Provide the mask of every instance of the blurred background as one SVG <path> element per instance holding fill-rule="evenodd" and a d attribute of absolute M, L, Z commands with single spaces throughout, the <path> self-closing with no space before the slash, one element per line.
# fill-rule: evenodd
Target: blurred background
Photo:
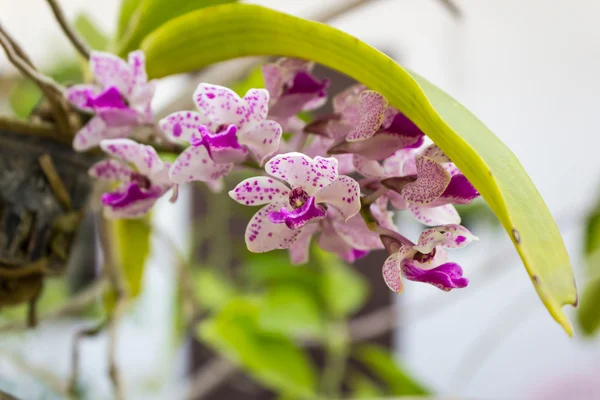
<path fill-rule="evenodd" d="M 478 116 L 519 158 L 555 217 L 567 245 L 581 293 L 589 279 L 584 242 L 588 218 L 596 205 L 600 179 L 596 114 L 600 84 L 600 30 L 597 23 L 600 2 L 592 0 L 563 1 L 559 0 L 454 0 L 455 9 L 438 0 L 378 0 L 332 19 L 328 22 L 378 48 L 444 89 Z M 376 328 L 370 339 L 393 350 L 394 357 L 415 380 L 435 394 L 480 399 L 600 399 L 600 340 L 578 332 L 570 339 L 552 319 L 539 300 L 509 239 L 481 204 L 465 210 L 468 227 L 482 240 L 455 255 L 471 282 L 467 289 L 445 293 L 426 285 L 407 283 L 403 296 L 395 296 L 379 283 L 381 258 L 370 258 L 354 267 L 372 288 L 369 296 L 378 295 L 360 313 L 373 318 L 366 325 Z M 200 369 L 211 361 L 192 340 L 179 341 L 174 316 L 178 307 L 177 282 L 171 265 L 178 262 L 178 254 L 189 255 L 193 262 L 216 264 L 223 262 L 237 266 L 232 243 L 199 242 L 198 233 L 207 227 L 208 196 L 184 190 L 175 206 L 163 201 L 152 217 L 161 234 L 152 236 L 152 251 L 144 273 L 142 293 L 121 322 L 117 354 L 130 398 L 157 399 L 185 398 L 180 379 L 193 369 Z M 88 322 L 71 319 L 42 324 L 37 331 L 17 334 L 0 333 L 0 388 L 26 399 L 50 398 L 69 372 L 71 341 L 75 330 Z M 0 21 L 44 70 L 76 80 L 69 68 L 78 67 L 76 56 L 42 0 L 0 0 Z M 106 336 L 100 336 L 82 343 L 81 379 L 87 398 L 111 398 L 106 372 Z M 115 31 L 120 0 L 61 0 L 68 18 L 84 18 L 107 36 Z M 17 73 L 1 54 L 0 59 L 0 114 L 27 113 L 30 102 Z M 306 18 L 319 19 L 350 1 L 268 0 L 252 2 Z M 188 84 L 177 76 L 160 82 L 155 108 L 166 107 Z M 214 392 L 212 398 L 272 398 L 253 387 L 250 379 L 236 379 L 236 395 Z M 401 214 L 397 222 L 416 238 L 421 228 Z M 214 83 L 228 81 L 227 68 L 208 71 Z M 333 79 L 336 87 L 351 83 L 340 76 Z M 223 215 L 236 212 L 233 205 L 218 211 Z M 576 320 L 574 309 L 569 311 L 572 321 Z M 259 259 L 256 263 L 280 262 Z M 383 308 L 383 314 L 372 313 Z"/>

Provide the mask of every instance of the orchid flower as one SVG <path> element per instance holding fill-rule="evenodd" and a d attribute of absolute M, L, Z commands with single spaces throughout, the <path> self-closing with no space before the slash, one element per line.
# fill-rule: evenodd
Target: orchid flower
<path fill-rule="evenodd" d="M 269 93 L 266 89 L 250 89 L 242 99 L 233 91 L 225 87 L 201 83 L 194 93 L 194 100 L 199 112 L 184 111 L 173 113 L 159 122 L 161 129 L 175 139 L 189 142 L 190 147 L 181 153 L 171 168 L 170 176 L 174 183 L 179 184 L 194 181 L 214 182 L 229 173 L 235 164 L 244 161 L 250 152 L 261 165 L 278 150 L 282 131 L 281 126 L 275 121 L 267 120 Z"/>
<path fill-rule="evenodd" d="M 113 54 L 93 51 L 89 60 L 90 68 L 97 84 L 83 84 L 75 85 L 67 89 L 65 94 L 67 99 L 82 110 L 96 113 L 91 119 L 76 135 L 73 142 L 74 150 L 83 151 L 98 145 L 101 140 L 127 137 L 132 133 L 136 126 L 152 123 L 153 117 L 151 107 L 151 102 L 155 89 L 155 83 L 147 79 L 144 54 L 140 51 L 136 51 L 129 54 L 128 63 Z"/>
<path fill-rule="evenodd" d="M 409 280 L 428 283 L 442 290 L 447 291 L 458 288 L 465 288 L 468 284 L 468 279 L 463 277 L 462 268 L 458 264 L 447 261 L 446 248 L 454 249 L 464 247 L 478 238 L 461 225 L 452 224 L 428 229 L 422 232 L 416 245 L 403 238 L 399 238 L 395 235 L 382 235 L 382 240 L 391 254 L 384 263 L 382 272 L 385 281 L 389 288 L 397 293 L 401 293 L 403 289 L 402 276 Z"/>
<path fill-rule="evenodd" d="M 148 212 L 157 200 L 173 187 L 168 177 L 170 164 L 161 160 L 153 147 L 137 143 L 129 139 L 109 139 L 100 142 L 100 147 L 108 154 L 119 160 L 110 159 L 101 161 L 92 166 L 88 173 L 97 179 L 120 183 L 118 187 L 113 191 L 102 195 L 101 201 L 105 208 L 105 213 L 108 217 L 117 218 L 139 218 Z"/>
<path fill-rule="evenodd" d="M 326 217 L 329 207 L 335 208 L 343 220 L 348 220 L 360 211 L 360 193 L 358 183 L 350 177 L 338 174 L 338 167 L 336 158 L 323 158 L 318 156 L 313 159 L 300 153 L 286 153 L 272 158 L 266 165 L 265 170 L 271 177 L 256 177 L 247 179 L 239 183 L 228 195 L 238 202 L 247 205 L 265 205 L 253 217 L 247 227 L 245 236 L 248 249 L 253 252 L 266 252 L 276 249 L 289 248 L 303 233 L 305 227 Z M 280 180 L 287 182 L 290 187 L 283 184 Z"/>
<path fill-rule="evenodd" d="M 346 262 L 351 263 L 367 255 L 370 251 L 384 248 L 378 233 L 370 229 L 360 214 L 355 215 L 346 221 L 334 207 L 327 209 L 327 217 L 313 224 L 307 225 L 300 236 L 289 248 L 291 264 L 302 264 L 307 262 L 309 257 L 309 246 L 312 238 L 318 235 L 318 245 L 322 249 L 336 254 Z M 387 211 L 387 199 L 381 198 L 369 206 L 370 210 L 380 226 L 386 229 L 394 230 L 393 214 Z"/>
<path fill-rule="evenodd" d="M 296 116 L 299 112 L 313 110 L 320 107 L 326 102 L 327 90 L 330 82 L 326 79 L 320 81 L 311 73 L 314 63 L 309 61 L 294 59 L 283 58 L 273 63 L 268 63 L 261 67 L 265 83 L 265 88 L 270 92 L 269 117 L 279 122 L 285 131 L 300 131 L 305 124 Z"/>
<path fill-rule="evenodd" d="M 328 151 L 332 154 L 340 154 L 349 153 L 360 154 L 370 159 L 379 160 L 389 157 L 397 150 L 409 147 L 418 147 L 423 143 L 424 133 L 402 113 L 393 107 L 389 107 L 387 99 L 377 92 L 367 89 L 362 83 L 351 87 L 334 97 L 333 101 L 334 115 L 322 117 L 309 125 L 304 129 L 308 132 L 324 135 L 332 139 L 333 147 Z"/>
<path fill-rule="evenodd" d="M 359 155 L 354 155 L 354 167 L 365 177 L 375 179 L 371 184 L 371 188 L 376 189 L 382 184 L 390 189 L 386 194 L 395 209 L 408 209 L 418 221 L 431 226 L 460 223 L 460 216 L 452 204 L 468 204 L 480 194 L 444 153 L 435 145 L 431 145 L 419 152 L 409 148 L 400 150 L 380 164 L 376 161 L 367 159 Z"/>

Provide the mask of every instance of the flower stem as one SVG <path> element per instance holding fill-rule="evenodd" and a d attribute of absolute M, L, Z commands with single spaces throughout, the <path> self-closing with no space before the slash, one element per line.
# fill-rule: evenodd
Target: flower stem
<path fill-rule="evenodd" d="M 350 339 L 346 322 L 342 320 L 331 321 L 328 326 L 327 332 L 326 353 L 325 366 L 322 377 L 321 386 L 322 394 L 327 398 L 335 399 L 341 397 L 341 388 L 345 373 L 346 365 L 350 347 Z"/>
<path fill-rule="evenodd" d="M 71 25 L 66 18 L 62 9 L 56 0 L 46 0 L 51 8 L 54 15 L 56 19 L 60 25 L 63 31 L 77 50 L 85 59 L 90 59 L 90 48 L 84 40 L 78 33 Z"/>

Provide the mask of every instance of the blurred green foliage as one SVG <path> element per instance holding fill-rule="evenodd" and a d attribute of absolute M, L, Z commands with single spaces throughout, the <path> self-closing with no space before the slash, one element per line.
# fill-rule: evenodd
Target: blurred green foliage
<path fill-rule="evenodd" d="M 587 336 L 592 336 L 596 334 L 600 325 L 600 201 L 597 206 L 591 211 L 586 220 L 584 234 L 584 246 L 583 251 L 585 259 L 587 279 L 589 279 L 582 291 L 580 302 L 577 313 L 577 320 L 583 334 Z"/>

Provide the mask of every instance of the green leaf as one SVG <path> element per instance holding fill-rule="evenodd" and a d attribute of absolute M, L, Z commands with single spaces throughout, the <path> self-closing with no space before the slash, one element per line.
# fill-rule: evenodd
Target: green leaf
<path fill-rule="evenodd" d="M 255 88 L 264 88 L 265 85 L 264 80 L 262 73 L 262 66 L 253 67 L 246 77 L 242 80 L 234 83 L 231 87 L 240 97 L 244 96 L 248 90 Z"/>
<path fill-rule="evenodd" d="M 348 380 L 349 385 L 351 390 L 353 399 L 373 399 L 380 398 L 384 397 L 385 393 L 373 380 L 364 374 L 357 371 L 352 371 Z"/>
<path fill-rule="evenodd" d="M 356 349 L 354 357 L 366 366 L 374 376 L 378 378 L 388 386 L 392 395 L 399 396 L 405 396 L 426 395 L 431 393 L 424 386 L 412 378 L 393 358 L 389 351 L 379 346 L 371 345 L 363 345 Z"/>
<path fill-rule="evenodd" d="M 230 282 L 222 274 L 211 268 L 205 267 L 193 270 L 193 274 L 195 293 L 201 305 L 211 310 L 218 310 L 224 307 L 236 294 L 236 290 Z"/>
<path fill-rule="evenodd" d="M 257 302 L 244 299 L 234 299 L 216 316 L 199 325 L 197 333 L 200 339 L 233 361 L 242 365 L 247 372 L 268 388 L 302 398 L 314 398 L 316 387 L 316 373 L 306 354 L 289 339 L 284 336 L 264 332 L 260 330 L 257 323 L 260 311 Z"/>
<path fill-rule="evenodd" d="M 242 271 L 244 281 L 255 286 L 276 285 L 288 282 L 292 282 L 297 285 L 301 284 L 315 292 L 319 292 L 320 288 L 320 275 L 311 264 L 300 267 L 291 265 L 287 252 L 279 251 L 264 253 L 250 253 L 246 252 L 244 267 Z"/>
<path fill-rule="evenodd" d="M 86 14 L 82 13 L 77 16 L 74 21 L 73 24 L 75 28 L 85 40 L 93 49 L 100 50 L 104 50 L 107 48 L 109 41 L 106 35 L 98 26 L 93 20 L 93 19 Z"/>
<path fill-rule="evenodd" d="M 150 33 L 165 23 L 180 16 L 193 11 L 218 5 L 237 2 L 237 0 L 142 0 L 135 10 L 130 16 L 130 21 L 126 30 L 118 36 L 118 53 L 122 56 L 129 52 L 137 49 L 144 38 Z M 202 26 L 197 26 L 193 29 L 201 31 Z"/>
<path fill-rule="evenodd" d="M 133 16 L 143 0 L 122 0 L 119 15 L 117 26 L 116 38 L 120 39 L 128 28 L 131 22 Z"/>
<path fill-rule="evenodd" d="M 25 118 L 29 116 L 41 98 L 42 94 L 36 84 L 28 80 L 23 80 L 17 84 L 10 94 L 9 99 L 10 105 L 15 116 L 22 118 Z"/>
<path fill-rule="evenodd" d="M 319 261 L 324 272 L 321 282 L 321 292 L 328 308 L 329 313 L 335 318 L 342 318 L 360 309 L 367 297 L 368 291 L 368 285 L 363 277 L 351 267 L 342 262 L 334 255 L 315 248 L 315 255 Z"/>
<path fill-rule="evenodd" d="M 324 326 L 324 317 L 319 307 L 319 303 L 312 292 L 301 286 L 288 283 L 270 288 L 261 307 L 258 322 L 261 329 L 266 331 L 279 333 L 286 336 L 297 337 L 318 337 L 323 334 Z"/>
<path fill-rule="evenodd" d="M 127 289 L 130 298 L 136 298 L 141 292 L 143 275 L 147 258 L 149 254 L 150 250 L 151 226 L 145 217 L 140 219 L 117 219 L 109 222 L 111 228 L 115 238 L 115 251 L 117 255 L 119 264 L 122 268 Z M 108 311 L 113 308 L 115 299 L 113 292 L 108 292 L 105 298 L 105 306 Z"/>
<path fill-rule="evenodd" d="M 597 332 L 600 325 L 600 276 L 591 279 L 585 286 L 579 308 L 577 314 L 577 322 L 583 333 L 588 336 L 592 336 Z"/>
<path fill-rule="evenodd" d="M 576 303 L 576 291 L 573 274 L 565 247 L 556 225 L 542 198 L 515 156 L 487 127 L 456 101 L 419 75 L 404 69 L 384 54 L 355 38 L 332 27 L 287 15 L 255 5 L 237 4 L 216 7 L 186 14 L 165 24 L 148 36 L 141 45 L 148 59 L 148 74 L 154 78 L 196 70 L 216 62 L 243 56 L 260 55 L 276 55 L 309 59 L 340 71 L 386 96 L 390 103 L 409 117 L 450 157 L 484 197 L 508 233 L 522 259 L 536 290 L 552 316 L 571 336 L 572 327 L 561 306 Z"/>
<path fill-rule="evenodd" d="M 600 251 L 600 205 L 598 205 L 594 211 L 589 215 L 586 221 L 585 230 L 585 235 L 584 244 L 585 242 L 584 254 L 588 257 L 599 251 Z"/>

